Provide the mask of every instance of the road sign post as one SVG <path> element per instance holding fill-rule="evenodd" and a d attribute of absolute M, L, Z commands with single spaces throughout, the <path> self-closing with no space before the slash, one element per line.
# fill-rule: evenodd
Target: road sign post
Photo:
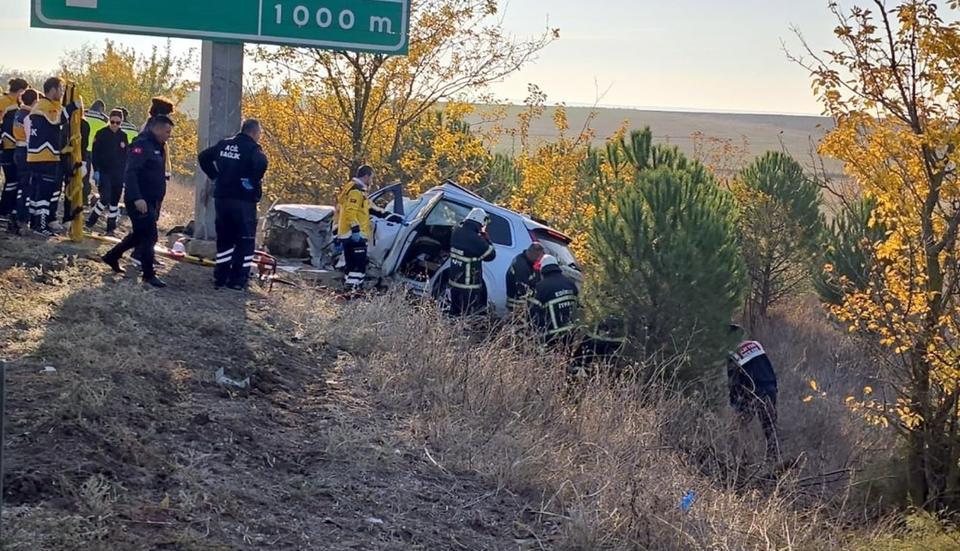
<path fill-rule="evenodd" d="M 201 98 L 198 146 L 203 149 L 240 129 L 244 42 L 339 50 L 361 51 L 391 55 L 405 55 L 408 49 L 410 10 L 410 0 L 168 0 L 153 2 L 134 0 L 31 0 L 31 23 L 33 27 L 172 37 L 204 40 L 201 65 Z M 214 239 L 212 203 L 205 191 L 207 183 L 201 172 L 196 176 L 195 227 L 199 239 Z"/>

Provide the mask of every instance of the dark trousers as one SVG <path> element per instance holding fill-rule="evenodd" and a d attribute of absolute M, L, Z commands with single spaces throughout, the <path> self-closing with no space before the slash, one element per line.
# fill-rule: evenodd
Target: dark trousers
<path fill-rule="evenodd" d="M 28 164 L 26 161 L 27 152 L 25 147 L 19 147 L 15 150 L 14 157 L 14 161 L 17 168 L 19 188 L 17 192 L 16 205 L 15 203 L 16 222 L 20 225 L 24 225 L 28 223 L 31 215 L 32 206 L 30 197 L 32 196 L 31 187 L 31 178 Z"/>
<path fill-rule="evenodd" d="M 102 215 L 106 217 L 106 230 L 110 232 L 116 229 L 119 216 L 119 203 L 123 190 L 123 174 L 113 174 L 101 172 L 97 183 L 99 195 L 99 199 L 93 208 L 88 218 L 86 226 L 94 226 Z"/>
<path fill-rule="evenodd" d="M 362 288 L 365 279 L 369 261 L 367 239 L 360 237 L 359 239 L 349 238 L 340 240 L 343 251 L 345 264 L 344 267 L 345 278 L 344 283 L 349 287 L 356 289 Z"/>
<path fill-rule="evenodd" d="M 11 214 L 15 211 L 17 196 L 19 188 L 17 167 L 14 160 L 14 149 L 5 149 L 0 152 L 0 170 L 2 170 L 4 177 L 4 182 L 2 190 L 0 194 L 0 216 L 6 216 Z"/>
<path fill-rule="evenodd" d="M 32 203 L 33 209 L 31 217 L 31 227 L 39 232 L 47 229 L 49 222 L 55 220 L 61 196 L 61 187 L 62 181 L 61 164 L 57 162 L 41 162 L 39 163 L 30 163 L 31 181 L 31 189 L 34 195 Z"/>
<path fill-rule="evenodd" d="M 468 316 L 482 313 L 487 304 L 487 294 L 485 288 L 475 289 L 462 289 L 450 285 L 451 301 L 449 313 L 453 316 Z"/>
<path fill-rule="evenodd" d="M 779 444 L 776 425 L 777 421 L 777 393 L 773 390 L 763 392 L 745 392 L 735 406 L 740 424 L 742 429 L 746 429 L 755 416 L 759 419 L 766 441 L 766 452 L 768 457 L 773 458 L 779 456 Z"/>
<path fill-rule="evenodd" d="M 132 231 L 125 236 L 123 240 L 107 253 L 104 258 L 110 261 L 117 261 L 129 250 L 134 249 L 134 255 L 140 262 L 144 281 L 155 277 L 154 256 L 154 246 L 158 239 L 157 222 L 159 214 L 159 205 L 155 203 L 148 203 L 147 213 L 140 213 L 131 201 L 126 206 L 132 225 Z"/>
<path fill-rule="evenodd" d="M 216 198 L 215 203 L 217 242 L 217 256 L 214 274 L 215 284 L 219 286 L 228 285 L 246 287 L 253 263 L 257 222 L 257 206 L 255 202 L 234 199 Z"/>

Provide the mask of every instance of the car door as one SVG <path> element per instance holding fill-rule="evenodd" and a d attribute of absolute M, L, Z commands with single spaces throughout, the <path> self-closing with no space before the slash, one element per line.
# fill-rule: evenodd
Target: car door
<path fill-rule="evenodd" d="M 381 276 L 389 276 L 396 270 L 407 249 L 413 242 L 416 237 L 418 228 L 430 213 L 443 198 L 443 193 L 436 193 L 427 198 L 426 202 L 416 213 L 413 218 L 405 221 L 401 230 L 397 235 L 394 241 L 394 245 L 387 254 L 384 261 L 381 265 L 382 269 Z"/>
<path fill-rule="evenodd" d="M 372 234 L 368 247 L 368 257 L 374 265 L 382 267 L 384 261 L 396 241 L 398 236 L 405 227 L 403 223 L 389 221 L 385 219 L 374 217 L 372 221 Z M 404 216 L 403 188 L 402 184 L 395 184 L 383 188 L 370 195 L 370 200 L 379 206 L 394 214 Z"/>

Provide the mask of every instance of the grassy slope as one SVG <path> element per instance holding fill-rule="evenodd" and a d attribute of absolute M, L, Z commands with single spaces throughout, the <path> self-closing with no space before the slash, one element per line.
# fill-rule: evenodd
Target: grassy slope
<path fill-rule="evenodd" d="M 208 271 L 178 264 L 167 273 L 170 290 L 150 292 L 129 278 L 115 278 L 90 259 L 96 253 L 92 245 L 51 244 L 0 237 L 0 242 L 0 357 L 10 361 L 8 381 L 8 458 L 4 518 L 4 549 L 437 549 L 461 545 L 474 549 L 501 549 L 513 542 L 512 523 L 523 504 L 474 475 L 443 472 L 431 463 L 391 412 L 379 409 L 363 389 L 342 379 L 337 354 L 318 342 L 307 344 L 296 338 L 297 327 L 276 308 L 281 295 L 212 293 Z M 221 366 L 238 376 L 252 376 L 253 390 L 231 392 L 214 383 L 214 371 Z M 315 313 L 329 306 L 322 300 L 312 303 Z"/>

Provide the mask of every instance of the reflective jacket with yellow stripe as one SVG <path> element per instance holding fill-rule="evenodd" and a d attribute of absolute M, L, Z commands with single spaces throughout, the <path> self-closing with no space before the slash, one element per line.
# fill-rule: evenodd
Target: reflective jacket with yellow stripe
<path fill-rule="evenodd" d="M 5 94 L 0 97 L 0 129 L 0 140 L 3 150 L 12 150 L 16 148 L 16 138 L 14 134 L 14 120 L 16 113 L 20 107 L 18 98 L 9 94 Z"/>
<path fill-rule="evenodd" d="M 466 290 L 478 290 L 483 288 L 482 263 L 494 260 L 496 256 L 496 250 L 489 240 L 481 234 L 482 228 L 478 222 L 468 220 L 455 230 L 452 236 L 450 257 L 451 263 L 448 280 L 450 287 Z"/>
<path fill-rule="evenodd" d="M 350 236 L 352 223 L 357 223 L 363 236 L 368 239 L 372 239 L 372 228 L 371 213 L 382 217 L 383 211 L 369 200 L 365 184 L 357 179 L 352 179 L 343 186 L 338 194 L 336 205 L 336 228 L 338 237 L 345 238 Z"/>
<path fill-rule="evenodd" d="M 77 108 L 73 102 L 64 108 L 59 100 L 55 102 L 42 97 L 32 111 L 30 117 L 31 134 L 28 138 L 28 152 L 27 161 L 31 163 L 52 162 L 60 162 L 63 151 L 68 144 L 65 129 L 69 123 L 69 117 Z"/>
<path fill-rule="evenodd" d="M 538 327 L 548 336 L 556 336 L 570 332 L 575 328 L 575 314 L 579 303 L 578 296 L 578 290 L 574 282 L 563 275 L 559 267 L 553 266 L 544 269 L 543 278 L 537 285 L 530 299 L 530 313 L 534 324 Z"/>

